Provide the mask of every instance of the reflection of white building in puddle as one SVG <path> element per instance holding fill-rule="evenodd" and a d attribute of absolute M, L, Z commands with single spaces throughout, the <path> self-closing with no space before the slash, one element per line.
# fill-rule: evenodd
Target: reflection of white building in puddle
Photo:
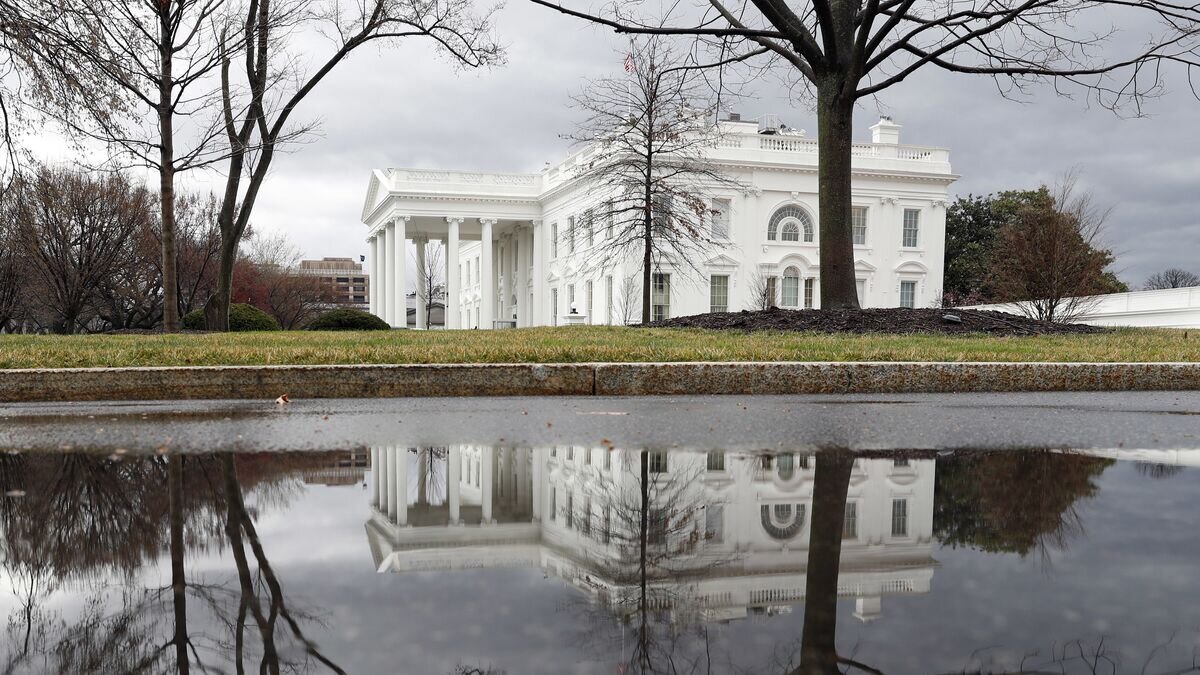
<path fill-rule="evenodd" d="M 600 603 L 618 605 L 636 585 L 637 553 L 619 533 L 636 521 L 639 452 L 570 446 L 531 449 L 460 446 L 441 449 L 376 448 L 372 455 L 373 509 L 366 530 L 379 572 L 517 567 L 537 567 L 566 579 Z M 668 574 L 651 581 L 662 593 L 656 609 L 676 613 L 694 609 L 703 620 L 722 620 L 783 611 L 804 600 L 815 469 L 812 454 L 761 455 L 651 451 L 648 462 L 658 502 L 671 502 L 663 511 L 675 514 L 667 536 L 655 538 L 658 555 L 669 550 Z M 848 491 L 838 595 L 856 598 L 856 616 L 865 621 L 880 616 L 882 596 L 928 592 L 936 563 L 931 556 L 934 485 L 934 460 L 856 459 Z"/>

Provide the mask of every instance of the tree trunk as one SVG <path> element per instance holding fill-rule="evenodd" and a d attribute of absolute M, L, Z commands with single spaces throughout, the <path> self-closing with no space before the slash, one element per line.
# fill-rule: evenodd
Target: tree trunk
<path fill-rule="evenodd" d="M 225 236 L 223 232 L 222 238 L 216 291 L 207 301 L 204 308 L 205 328 L 211 331 L 229 331 L 229 312 L 232 302 L 232 280 L 236 259 L 238 244 L 235 237 Z"/>
<path fill-rule="evenodd" d="M 839 567 L 848 487 L 854 459 L 852 454 L 844 450 L 829 450 L 817 454 L 806 584 L 800 667 L 794 673 L 801 675 L 832 675 L 840 673 L 836 648 L 836 629 Z"/>
<path fill-rule="evenodd" d="M 164 3 L 160 15 L 160 31 L 159 40 L 160 74 L 158 112 L 160 136 L 159 176 L 160 180 L 161 230 L 163 300 L 163 328 L 165 332 L 178 332 L 180 327 L 177 267 L 176 255 L 175 180 L 173 137 L 173 53 L 170 26 L 170 4 Z"/>
<path fill-rule="evenodd" d="M 170 539 L 170 547 L 174 625 L 173 643 L 177 662 L 177 670 L 180 675 L 188 675 L 190 668 L 188 657 L 186 599 L 185 554 L 183 524 L 182 488 L 183 482 L 183 457 L 177 453 L 169 457 L 168 464 Z"/>
<path fill-rule="evenodd" d="M 818 161 L 820 282 L 820 305 L 822 309 L 859 308 L 855 272 L 851 210 L 853 99 L 841 93 L 841 84 L 835 82 L 818 84 L 818 133 L 819 155 Z"/>
<path fill-rule="evenodd" d="M 642 277 L 642 324 L 651 322 L 652 284 L 652 256 L 653 246 L 652 242 L 653 230 L 653 210 L 651 204 L 651 186 L 648 180 L 646 185 L 645 200 L 644 245 Z"/>

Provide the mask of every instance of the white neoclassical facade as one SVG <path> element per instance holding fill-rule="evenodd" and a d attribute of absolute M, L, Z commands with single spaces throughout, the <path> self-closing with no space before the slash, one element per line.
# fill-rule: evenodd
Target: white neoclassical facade
<path fill-rule="evenodd" d="M 408 275 L 407 242 L 414 242 L 419 256 L 428 241 L 444 241 L 447 285 L 446 328 L 554 325 L 565 323 L 617 324 L 622 322 L 622 286 L 628 278 L 640 278 L 639 261 L 619 262 L 601 270 L 586 264 L 588 247 L 602 245 L 605 230 L 599 222 L 580 233 L 578 223 L 591 223 L 589 210 L 598 209 L 604 192 L 576 177 L 577 167 L 586 166 L 595 149 L 588 146 L 538 173 L 483 173 L 449 170 L 383 169 L 372 171 L 361 219 L 367 225 L 372 275 L 370 310 L 396 327 L 404 326 L 404 301 Z M 711 196 L 713 233 L 723 242 L 704 259 L 686 264 L 656 261 L 653 294 L 654 318 L 755 308 L 756 287 L 768 288 L 778 306 L 788 308 L 818 307 L 820 278 L 817 143 L 802 133 L 736 120 L 721 121 L 723 133 L 710 157 L 744 188 L 714 188 Z M 932 306 L 941 296 L 948 187 L 955 179 L 946 149 L 900 144 L 900 126 L 884 118 L 871 127 L 871 142 L 853 145 L 853 204 L 855 265 L 860 300 L 865 307 Z"/>
<path fill-rule="evenodd" d="M 379 573 L 514 567 L 535 568 L 568 581 L 591 599 L 617 613 L 627 610 L 629 593 L 636 592 L 638 563 L 629 546 L 638 517 L 641 451 L 571 445 L 544 447 L 451 446 L 440 448 L 377 447 L 372 449 L 371 512 L 365 531 Z M 656 451 L 648 456 L 652 512 L 670 513 L 672 520 L 652 542 L 658 567 L 670 570 L 652 580 L 658 605 L 673 620 L 725 621 L 754 614 L 786 611 L 804 601 L 817 467 L 811 453 L 750 454 L 725 452 Z M 884 597 L 927 593 L 937 564 L 933 554 L 934 459 L 855 459 L 843 522 L 838 595 L 855 599 L 855 615 L 864 622 L 880 617 Z"/>

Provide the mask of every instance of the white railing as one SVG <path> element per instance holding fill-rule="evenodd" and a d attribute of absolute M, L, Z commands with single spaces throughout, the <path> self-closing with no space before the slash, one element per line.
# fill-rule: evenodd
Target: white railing
<path fill-rule="evenodd" d="M 537 186 L 539 176 L 531 174 L 517 174 L 476 172 L 441 170 L 398 170 L 398 181 L 403 182 L 428 183 L 455 183 L 477 185 L 528 186 Z"/>

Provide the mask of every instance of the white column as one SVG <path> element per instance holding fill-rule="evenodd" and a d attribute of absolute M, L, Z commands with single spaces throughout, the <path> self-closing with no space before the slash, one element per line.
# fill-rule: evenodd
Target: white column
<path fill-rule="evenodd" d="M 447 478 L 447 500 L 449 512 L 449 525 L 457 525 L 461 524 L 460 511 L 460 491 L 462 458 L 460 446 L 450 446 L 448 455 Z"/>
<path fill-rule="evenodd" d="M 480 218 L 481 230 L 481 255 L 480 259 L 481 269 L 481 287 L 480 328 L 493 329 L 495 299 L 496 294 L 493 241 L 493 227 L 496 222 L 496 219 Z"/>
<path fill-rule="evenodd" d="M 378 471 L 380 479 L 380 498 L 378 504 L 378 508 L 381 514 L 388 516 L 388 506 L 390 495 L 390 463 L 389 459 L 391 450 L 388 445 L 380 449 L 379 458 L 380 459 Z"/>
<path fill-rule="evenodd" d="M 530 317 L 528 279 L 528 271 L 531 248 L 529 239 L 526 235 L 527 229 L 523 227 L 518 227 L 514 240 L 517 244 L 517 253 L 515 283 L 516 289 L 514 293 L 517 299 L 516 309 L 518 318 L 517 323 L 518 327 L 530 326 Z"/>
<path fill-rule="evenodd" d="M 385 471 L 387 478 L 388 493 L 387 504 L 387 513 L 389 520 L 395 521 L 397 513 L 397 493 L 398 487 L 396 481 L 396 474 L 397 456 L 399 449 L 395 447 L 389 447 L 387 451 L 387 458 Z"/>
<path fill-rule="evenodd" d="M 532 515 L 534 523 L 542 520 L 544 495 L 543 484 L 545 453 L 544 448 L 533 448 L 532 453 Z"/>
<path fill-rule="evenodd" d="M 372 448 L 371 453 L 372 489 L 372 496 L 371 505 L 378 506 L 380 498 L 381 464 L 381 450 L 378 448 Z"/>
<path fill-rule="evenodd" d="M 427 296 L 429 286 L 428 281 L 425 277 L 428 271 L 426 267 L 426 248 L 428 240 L 424 238 L 418 238 L 414 240 L 416 252 L 416 306 L 415 329 L 422 330 L 426 328 L 427 318 L 426 312 L 429 300 Z"/>
<path fill-rule="evenodd" d="M 460 284 L 461 278 L 459 268 L 459 227 L 464 219 L 456 217 L 447 217 L 448 231 L 445 254 L 447 266 L 446 284 L 447 292 L 445 316 L 445 328 L 450 329 L 457 329 L 461 327 L 460 304 Z"/>
<path fill-rule="evenodd" d="M 373 235 L 366 240 L 369 246 L 370 276 L 369 277 L 369 312 L 378 316 L 378 274 L 379 266 L 377 242 L 377 238 Z"/>
<path fill-rule="evenodd" d="M 530 314 L 530 325 L 549 325 L 549 321 L 545 319 L 546 312 L 545 307 L 548 300 L 545 293 L 545 253 L 544 230 L 541 219 L 532 220 L 533 230 L 533 288 L 534 300 Z"/>
<path fill-rule="evenodd" d="M 394 297 L 394 321 L 393 326 L 400 328 L 407 328 L 407 283 L 406 226 L 409 216 L 400 216 L 395 219 L 395 223 L 392 242 L 395 272 L 395 277 L 389 289 Z"/>
<path fill-rule="evenodd" d="M 486 447 L 481 450 L 481 490 L 482 524 L 491 524 L 493 520 L 492 513 L 494 488 L 493 483 L 495 455 L 495 449 L 491 447 Z"/>
<path fill-rule="evenodd" d="M 383 319 L 391 326 L 395 326 L 394 306 L 395 270 L 395 249 L 394 242 L 395 236 L 394 221 L 388 221 L 383 228 L 383 236 L 382 240 L 384 252 L 385 275 L 383 281 Z"/>
<path fill-rule="evenodd" d="M 401 526 L 407 526 L 408 522 L 408 495 L 407 497 L 409 453 L 407 448 L 401 447 L 396 449 L 395 470 L 395 491 L 394 508 L 397 524 Z"/>

